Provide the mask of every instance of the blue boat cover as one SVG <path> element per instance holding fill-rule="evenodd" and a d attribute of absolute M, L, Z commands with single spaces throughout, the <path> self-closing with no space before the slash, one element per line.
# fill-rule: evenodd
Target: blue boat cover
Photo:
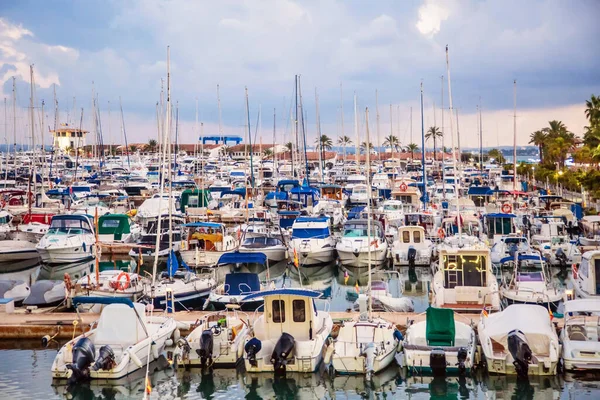
<path fill-rule="evenodd" d="M 484 195 L 484 196 L 493 194 L 493 192 L 489 186 L 470 186 L 468 190 L 467 195 Z"/>
<path fill-rule="evenodd" d="M 330 237 L 330 232 L 328 227 L 324 228 L 293 228 L 292 235 L 292 239 L 322 239 Z"/>
<path fill-rule="evenodd" d="M 542 256 L 536 255 L 519 254 L 518 257 L 518 261 L 529 261 L 527 260 L 543 262 L 541 261 L 543 261 L 541 257 Z M 503 264 L 507 262 L 514 261 L 514 257 L 512 256 L 508 256 L 506 257 L 505 257 L 500 260 L 500 264 Z"/>
<path fill-rule="evenodd" d="M 73 306 L 77 306 L 79 304 L 124 304 L 132 308 L 134 308 L 133 302 L 129 298 L 119 297 L 104 297 L 82 296 L 77 296 L 72 299 Z"/>
<path fill-rule="evenodd" d="M 254 273 L 230 273 L 225 276 L 226 293 L 230 295 L 240 295 L 244 293 L 259 292 L 260 290 L 260 283 L 259 279 L 258 274 Z"/>
<path fill-rule="evenodd" d="M 259 293 L 254 293 L 244 298 L 242 301 L 246 301 L 254 298 L 261 297 L 273 296 L 282 295 L 291 295 L 308 297 L 313 298 L 319 298 L 324 293 L 308 289 L 294 288 L 281 288 L 283 289 L 278 289 L 263 291 L 257 292 Z"/>
<path fill-rule="evenodd" d="M 497 213 L 492 213 L 484 215 L 487 218 L 515 218 L 516 216 L 515 214 Z"/>
<path fill-rule="evenodd" d="M 204 227 L 211 228 L 222 229 L 222 225 L 218 223 L 208 222 L 190 222 L 192 223 L 187 223 L 181 226 L 188 227 Z"/>
<path fill-rule="evenodd" d="M 226 253 L 222 255 L 219 259 L 217 264 L 236 264 L 240 263 L 247 264 L 259 264 L 264 265 L 267 261 L 267 257 L 264 253 L 254 252 L 237 252 Z"/>

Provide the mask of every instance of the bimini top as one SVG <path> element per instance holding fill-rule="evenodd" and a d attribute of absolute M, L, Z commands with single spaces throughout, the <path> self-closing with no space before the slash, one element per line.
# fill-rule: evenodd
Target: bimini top
<path fill-rule="evenodd" d="M 543 262 L 542 257 L 538 254 L 518 254 L 518 261 L 534 261 Z M 513 261 L 515 260 L 514 256 L 508 256 L 501 259 L 500 262 L 502 264 Z"/>
<path fill-rule="evenodd" d="M 511 213 L 488 213 L 490 214 L 485 214 L 485 217 L 488 218 L 516 218 L 516 215 Z"/>
<path fill-rule="evenodd" d="M 241 301 L 246 301 L 254 298 L 272 296 L 284 295 L 305 296 L 303 297 L 318 298 L 324 293 L 308 289 L 294 288 L 283 288 L 277 289 L 257 292 L 246 297 Z"/>
<path fill-rule="evenodd" d="M 235 273 L 230 273 L 225 276 L 225 282 L 226 290 L 227 294 L 232 295 L 241 295 L 245 293 L 247 294 L 260 291 L 260 281 L 257 273 L 249 273 L 237 272 Z"/>
<path fill-rule="evenodd" d="M 221 256 L 216 264 L 236 264 L 240 263 L 249 264 L 266 264 L 267 260 L 267 256 L 263 253 L 257 252 L 237 252 L 226 253 Z"/>
<path fill-rule="evenodd" d="M 600 302 L 595 299 L 590 298 L 588 299 L 584 299 L 570 300 L 564 303 L 564 311 L 565 315 L 570 313 L 585 312 L 591 312 L 600 313 Z"/>
<path fill-rule="evenodd" d="M 72 299 L 73 306 L 77 306 L 79 304 L 124 304 L 130 307 L 130 308 L 134 308 L 134 305 L 131 299 L 122 297 L 104 297 L 82 296 L 77 296 Z"/>
<path fill-rule="evenodd" d="M 190 222 L 192 223 L 188 223 L 181 225 L 184 227 L 195 227 L 197 228 L 202 227 L 218 229 L 222 229 L 223 228 L 222 224 L 218 223 L 210 222 Z"/>

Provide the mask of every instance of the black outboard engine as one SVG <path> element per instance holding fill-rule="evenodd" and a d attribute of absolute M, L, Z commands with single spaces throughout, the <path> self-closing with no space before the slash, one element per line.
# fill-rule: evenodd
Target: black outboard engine
<path fill-rule="evenodd" d="M 560 265 L 561 268 L 563 268 L 567 266 L 567 256 L 562 249 L 563 248 L 558 248 L 555 254 L 555 256 Z"/>
<path fill-rule="evenodd" d="M 467 349 L 463 347 L 460 347 L 457 354 L 457 363 L 459 375 L 463 376 L 466 372 L 466 367 L 465 363 L 468 355 Z"/>
<path fill-rule="evenodd" d="M 415 267 L 415 263 L 417 252 L 417 251 L 414 247 L 410 246 L 408 250 L 407 257 L 409 268 L 413 268 Z"/>
<path fill-rule="evenodd" d="M 112 349 L 109 345 L 105 345 L 100 348 L 98 357 L 95 363 L 92 368 L 93 371 L 104 370 L 109 370 L 113 369 L 116 365 L 115 357 L 114 353 Z"/>
<path fill-rule="evenodd" d="M 446 376 L 446 368 L 447 364 L 444 349 L 436 348 L 431 351 L 430 356 L 430 365 L 432 372 L 434 376 Z"/>
<path fill-rule="evenodd" d="M 202 368 L 207 367 L 207 360 L 210 360 L 212 365 L 213 343 L 213 331 L 210 329 L 203 331 L 200 338 L 199 349 L 195 350 L 200 358 L 200 364 Z"/>
<path fill-rule="evenodd" d="M 286 366 L 287 360 L 291 358 L 295 345 L 295 340 L 293 336 L 289 334 L 284 332 L 276 344 L 271 357 L 271 361 L 274 366 L 275 373 L 285 373 Z"/>
<path fill-rule="evenodd" d="M 66 368 L 72 370 L 72 374 L 69 380 L 70 384 L 89 379 L 89 369 L 94 361 L 95 355 L 95 349 L 94 345 L 89 338 L 84 337 L 78 340 L 73 347 L 72 353 L 73 357 L 73 363 L 67 364 Z"/>
<path fill-rule="evenodd" d="M 508 349 L 514 359 L 513 364 L 517 373 L 518 377 L 528 377 L 528 367 L 532 360 L 532 352 L 528 344 L 524 333 L 518 330 L 514 330 L 509 332 L 507 337 Z"/>
<path fill-rule="evenodd" d="M 246 344 L 244 348 L 251 366 L 256 367 L 257 365 L 256 356 L 260 351 L 262 347 L 262 344 L 260 340 L 255 337 L 252 337 Z"/>

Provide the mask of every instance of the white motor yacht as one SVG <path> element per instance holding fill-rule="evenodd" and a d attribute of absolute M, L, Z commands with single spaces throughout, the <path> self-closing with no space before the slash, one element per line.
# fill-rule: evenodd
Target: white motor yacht
<path fill-rule="evenodd" d="M 564 326 L 561 331 L 560 338 L 562 345 L 562 357 L 565 370 L 570 371 L 600 370 L 600 299 L 595 298 L 593 299 L 583 299 L 566 301 L 564 305 Z"/>
<path fill-rule="evenodd" d="M 405 266 L 430 266 L 434 251 L 434 246 L 433 242 L 425 237 L 425 229 L 421 226 L 399 226 L 397 229 L 397 239 L 393 242 L 392 255 L 394 265 Z"/>
<path fill-rule="evenodd" d="M 586 252 L 583 254 L 581 262 L 579 266 L 574 266 L 572 269 L 571 279 L 573 286 L 575 297 L 584 299 L 589 298 L 600 298 L 600 251 L 595 250 Z"/>
<path fill-rule="evenodd" d="M 36 248 L 43 262 L 50 264 L 65 263 L 72 263 L 86 259 L 95 257 L 95 251 L 96 239 L 94 233 L 93 223 L 88 215 L 55 215 L 52 218 L 49 230 L 40 241 L 37 245 Z"/>
<path fill-rule="evenodd" d="M 341 239 L 336 246 L 336 248 L 341 264 L 348 267 L 368 267 L 370 258 L 371 267 L 381 266 L 387 261 L 388 253 L 388 246 L 384 234 L 383 227 L 379 221 L 370 221 L 370 232 L 367 231 L 368 224 L 367 220 L 361 219 L 357 219 L 347 221 L 344 227 L 343 234 Z"/>
<path fill-rule="evenodd" d="M 299 266 L 307 267 L 317 265 L 330 263 L 335 259 L 336 251 L 336 240 L 331 231 L 330 220 L 328 217 L 298 217 L 294 222 L 292 226 L 292 235 L 289 243 L 290 253 L 298 257 Z"/>

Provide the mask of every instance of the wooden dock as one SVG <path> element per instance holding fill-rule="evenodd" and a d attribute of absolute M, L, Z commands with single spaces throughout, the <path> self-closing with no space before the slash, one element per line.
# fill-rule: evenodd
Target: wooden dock
<path fill-rule="evenodd" d="M 56 339 L 63 340 L 71 338 L 89 330 L 90 325 L 99 318 L 99 314 L 91 313 L 65 313 L 21 313 L 4 314 L 0 315 L 0 340 L 40 340 L 45 335 L 53 336 L 57 333 Z M 425 319 L 425 313 L 420 313 L 381 312 L 373 313 L 373 317 L 380 317 L 395 324 L 404 332 L 408 321 L 413 320 L 417 322 Z M 198 320 L 212 312 L 193 311 L 187 312 L 183 311 L 172 314 L 175 320 L 193 325 Z M 359 312 L 329 312 L 335 323 L 359 317 Z M 459 319 L 467 323 L 472 320 L 475 325 L 479 320 L 479 314 L 462 314 Z M 251 321 L 254 316 L 263 313 L 249 313 Z M 190 332 L 182 331 L 181 335 L 185 335 Z"/>

